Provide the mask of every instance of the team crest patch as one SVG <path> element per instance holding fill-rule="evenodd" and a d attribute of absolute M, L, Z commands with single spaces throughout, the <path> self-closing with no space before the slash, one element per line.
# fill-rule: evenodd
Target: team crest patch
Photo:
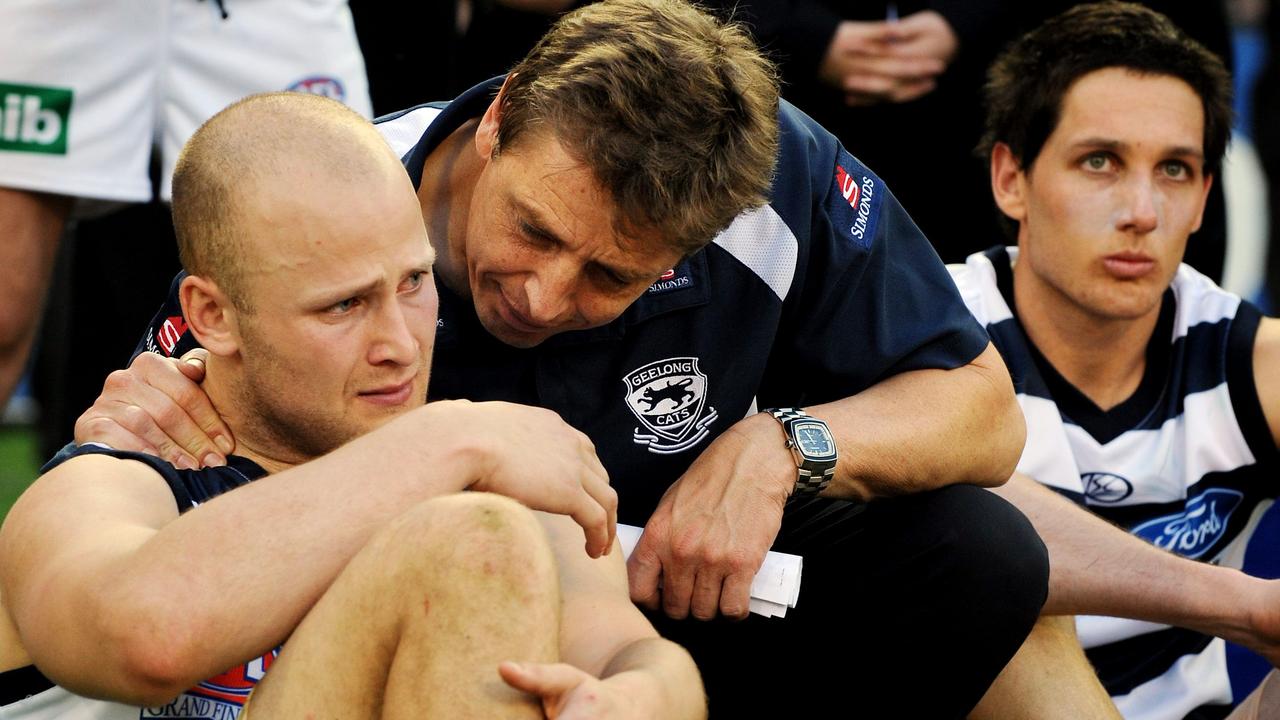
<path fill-rule="evenodd" d="M 1089 472 L 1081 475 L 1085 496 L 1090 502 L 1105 503 L 1119 503 L 1133 494 L 1133 486 L 1131 482 L 1116 474 L 1104 472 Z"/>
<path fill-rule="evenodd" d="M 1226 533 L 1230 516 L 1243 500 L 1243 492 L 1224 488 L 1213 488 L 1188 501 L 1184 511 L 1151 520 L 1133 528 L 1131 533 L 1157 546 L 1191 559 L 1199 558 L 1211 549 Z"/>
<path fill-rule="evenodd" d="M 345 101 L 345 88 L 339 79 L 330 76 L 316 75 L 303 78 L 289 85 L 286 90 L 319 95 L 340 101 Z"/>
<path fill-rule="evenodd" d="M 626 388 L 625 401 L 642 425 L 634 429 L 633 438 L 635 443 L 646 446 L 650 452 L 661 454 L 674 454 L 695 446 L 709 434 L 707 427 L 718 418 L 716 410 L 706 405 L 708 380 L 698 367 L 698 357 L 679 357 L 656 361 L 632 371 L 622 379 Z"/>

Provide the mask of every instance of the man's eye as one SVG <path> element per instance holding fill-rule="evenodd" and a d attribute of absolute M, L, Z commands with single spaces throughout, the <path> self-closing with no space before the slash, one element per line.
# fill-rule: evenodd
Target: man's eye
<path fill-rule="evenodd" d="M 1089 169 L 1099 171 L 1107 169 L 1110 164 L 1110 160 L 1105 154 L 1097 153 L 1088 155 L 1085 159 L 1085 164 Z"/>
<path fill-rule="evenodd" d="M 1163 164 L 1163 171 L 1166 177 L 1173 179 L 1182 179 L 1190 176 L 1190 169 L 1183 163 L 1179 161 L 1171 161 Z"/>
<path fill-rule="evenodd" d="M 332 314 L 338 315 L 347 313 L 354 309 L 358 304 L 359 300 L 355 298 L 351 298 L 337 302 L 329 307 L 328 311 Z"/>
<path fill-rule="evenodd" d="M 403 284 L 403 291 L 408 292 L 414 291 L 421 287 L 425 279 L 426 275 L 426 271 L 418 271 L 412 273 L 408 276 Z"/>

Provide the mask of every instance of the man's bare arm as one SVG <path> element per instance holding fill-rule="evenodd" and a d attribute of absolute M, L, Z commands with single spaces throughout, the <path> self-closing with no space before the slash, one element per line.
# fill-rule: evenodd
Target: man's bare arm
<path fill-rule="evenodd" d="M 143 464 L 101 456 L 75 458 L 42 477 L 17 503 L 0 531 L 0 587 L 28 651 L 43 670 L 59 683 L 81 693 L 140 703 L 163 701 L 204 678 L 266 652 L 283 641 L 354 554 L 382 524 L 424 499 L 470 487 L 502 493 L 547 510 L 590 517 L 590 539 L 602 549 L 611 544 L 616 502 L 589 447 L 573 447 L 586 440 L 564 425 L 562 437 L 531 431 L 516 452 L 497 461 L 465 436 L 486 437 L 465 414 L 479 412 L 482 426 L 493 425 L 484 404 L 442 403 L 413 411 L 319 459 L 228 492 L 179 517 L 171 494 L 160 476 Z M 607 497 L 600 503 L 579 483 L 600 483 Z M 528 465 L 530 454 L 546 453 L 550 466 L 540 461 Z M 510 406 L 495 409 L 539 413 L 547 412 Z M 598 472 L 602 477 L 585 480 L 578 476 Z M 523 426 L 537 417 L 521 416 Z M 514 449 L 508 436 L 502 446 Z M 573 456 L 590 454 L 590 462 Z"/>
<path fill-rule="evenodd" d="M 807 412 L 828 422 L 840 452 L 835 475 L 824 496 L 859 500 L 918 492 L 958 483 L 998 486 L 1013 471 L 1025 441 L 1025 426 L 1007 371 L 998 353 L 991 344 L 969 364 L 952 370 L 918 370 L 895 375 L 856 395 L 828 404 L 806 407 Z M 660 600 L 665 613 L 678 619 L 690 614 L 706 620 L 718 613 L 744 618 L 748 610 L 750 582 L 779 531 L 785 502 L 796 481 L 796 466 L 778 421 L 764 412 L 737 422 L 711 444 L 663 496 L 630 560 L 631 596 L 636 602 L 656 609 Z"/>
<path fill-rule="evenodd" d="M 1125 532 L 1019 472 L 995 492 L 1011 502 L 1029 518 L 1048 548 L 1051 568 L 1048 599 L 1042 611 L 1046 614 L 1082 614 L 1115 616 L 1184 627 L 1218 636 L 1251 648 L 1280 666 L 1280 582 L 1254 578 L 1236 570 L 1186 559 L 1160 549 Z"/>

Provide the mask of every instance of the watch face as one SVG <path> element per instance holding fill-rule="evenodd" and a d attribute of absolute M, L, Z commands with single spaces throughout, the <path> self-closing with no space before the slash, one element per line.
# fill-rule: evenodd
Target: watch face
<path fill-rule="evenodd" d="M 828 429 L 823 425 L 815 422 L 801 422 L 796 424 L 794 431 L 796 442 L 799 449 L 804 455 L 814 459 L 820 459 L 836 455 L 836 450 Z"/>

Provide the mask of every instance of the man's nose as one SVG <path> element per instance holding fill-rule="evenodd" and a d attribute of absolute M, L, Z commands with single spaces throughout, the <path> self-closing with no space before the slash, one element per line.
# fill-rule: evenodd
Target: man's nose
<path fill-rule="evenodd" d="M 1125 189 L 1123 205 L 1120 209 L 1118 224 L 1121 230 L 1142 234 L 1155 230 L 1159 223 L 1158 213 L 1159 191 L 1151 178 L 1135 177 L 1128 182 Z"/>
<path fill-rule="evenodd" d="M 399 301 L 391 301 L 383 305 L 376 314 L 373 339 L 370 349 L 369 361 L 373 364 L 389 362 L 401 365 L 409 365 L 418 358 L 418 342 L 409 325 L 405 312 Z"/>
<path fill-rule="evenodd" d="M 551 326 L 560 322 L 573 313 L 573 299 L 578 278 L 577 269 L 568 263 L 554 262 L 545 266 L 538 271 L 529 275 L 525 282 L 528 319 L 537 324 Z"/>

